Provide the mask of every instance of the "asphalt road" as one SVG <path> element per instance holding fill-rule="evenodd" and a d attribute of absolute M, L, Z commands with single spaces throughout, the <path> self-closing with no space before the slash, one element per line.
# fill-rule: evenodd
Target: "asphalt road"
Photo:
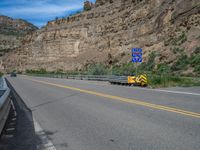
<path fill-rule="evenodd" d="M 42 129 L 57 150 L 200 150 L 200 87 L 193 88 L 157 90 L 146 89 L 134 87 L 126 87 L 114 85 L 105 82 L 74 80 L 57 79 L 33 77 L 19 76 L 16 78 L 7 78 L 28 107 L 32 111 L 32 115 L 39 125 L 41 131 Z"/>

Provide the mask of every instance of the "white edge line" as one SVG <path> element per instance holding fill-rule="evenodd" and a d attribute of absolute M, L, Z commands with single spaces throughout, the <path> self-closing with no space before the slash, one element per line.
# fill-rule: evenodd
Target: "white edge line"
<path fill-rule="evenodd" d="M 171 93 L 178 94 L 182 94 L 189 95 L 200 96 L 200 93 L 185 92 L 179 91 L 164 90 L 160 89 L 154 89 L 146 88 L 134 87 L 130 87 L 126 86 L 128 87 L 122 87 L 125 88 L 131 89 L 144 90 L 149 91 L 153 91 L 157 92 L 155 91 L 160 92 Z"/>
<path fill-rule="evenodd" d="M 35 131 L 36 135 L 38 135 L 40 139 L 42 142 L 42 144 L 37 146 L 37 149 L 42 150 L 56 150 L 55 146 L 53 144 L 48 138 L 46 134 L 39 124 L 35 119 L 36 118 L 33 118 Z"/>
<path fill-rule="evenodd" d="M 157 89 L 153 91 L 157 91 L 169 93 L 182 94 L 193 95 L 200 96 L 200 93 L 195 93 L 187 92 L 175 91 L 165 90 L 161 90 Z"/>

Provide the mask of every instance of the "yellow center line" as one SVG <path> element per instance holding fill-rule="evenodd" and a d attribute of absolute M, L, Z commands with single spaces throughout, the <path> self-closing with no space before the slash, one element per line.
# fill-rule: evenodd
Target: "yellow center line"
<path fill-rule="evenodd" d="M 40 83 L 44 84 L 58 87 L 72 90 L 77 91 L 84 93 L 85 93 L 102 97 L 107 98 L 111 100 L 116 100 L 128 103 L 130 103 L 138 105 L 155 109 L 160 110 L 162 110 L 175 113 L 180 114 L 187 116 L 198 118 L 200 118 L 200 113 L 190 112 L 192 111 L 186 111 L 184 110 L 171 107 L 160 105 L 150 103 L 136 100 L 127 98 L 119 97 L 120 96 L 115 96 L 98 92 L 87 90 L 82 89 L 69 86 L 57 84 L 44 81 L 38 80 L 27 78 L 25 78 L 25 79 L 39 83 Z"/>

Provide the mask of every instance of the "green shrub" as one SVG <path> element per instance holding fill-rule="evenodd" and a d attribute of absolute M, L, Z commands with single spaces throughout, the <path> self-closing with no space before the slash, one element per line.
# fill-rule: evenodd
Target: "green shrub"
<path fill-rule="evenodd" d="M 150 70 L 150 71 L 154 69 L 155 65 L 156 52 L 155 54 L 155 52 L 151 52 L 149 55 L 149 58 L 146 65 L 147 65 L 146 68 L 146 70 Z"/>
<path fill-rule="evenodd" d="M 76 75 L 80 74 L 80 72 L 76 70 L 72 71 L 65 72 L 67 73 L 65 74 L 72 75 Z"/>
<path fill-rule="evenodd" d="M 200 76 L 200 64 L 194 67 L 194 72 L 197 72 Z"/>
<path fill-rule="evenodd" d="M 176 76 L 168 75 L 170 74 L 162 75 L 150 74 L 149 76 L 148 74 L 149 85 L 152 87 L 162 87 L 179 86 L 198 86 L 200 85 L 200 81 L 196 80 L 196 79 L 184 77 Z"/>
<path fill-rule="evenodd" d="M 185 32 L 181 32 L 183 33 L 178 37 L 178 39 L 177 43 L 180 45 L 187 41 L 187 37 Z"/>
<path fill-rule="evenodd" d="M 182 48 L 176 47 L 172 49 L 172 50 L 174 54 L 181 53 L 185 50 Z"/>
<path fill-rule="evenodd" d="M 200 63 L 200 55 L 195 55 L 197 56 L 192 56 L 191 58 L 191 62 L 190 62 L 192 66 L 199 65 Z"/>
<path fill-rule="evenodd" d="M 106 75 L 108 72 L 107 68 L 105 66 L 101 64 L 94 64 L 90 66 L 89 67 L 86 72 L 87 74 L 92 75 Z"/>
<path fill-rule="evenodd" d="M 194 54 L 200 54 L 200 45 L 198 48 L 197 46 L 194 52 Z"/>
<path fill-rule="evenodd" d="M 152 87 L 165 87 L 169 86 L 169 82 L 170 80 L 169 79 L 170 75 L 166 74 L 156 75 L 158 74 L 152 74 L 152 73 L 148 75 L 149 86 L 150 85 Z"/>
<path fill-rule="evenodd" d="M 189 63 L 187 55 L 182 55 L 171 67 L 171 71 L 177 71 L 185 69 Z"/>
<path fill-rule="evenodd" d="M 171 39 L 171 43 L 174 45 L 180 45 L 187 41 L 187 36 L 185 32 L 183 31 L 180 36 L 176 37 L 178 38 Z"/>
<path fill-rule="evenodd" d="M 24 72 L 20 71 L 17 71 L 17 74 L 22 74 Z"/>
<path fill-rule="evenodd" d="M 92 9 L 92 3 L 88 1 L 85 1 L 84 4 L 84 11 L 88 11 Z"/>
<path fill-rule="evenodd" d="M 170 73 L 170 67 L 166 64 L 158 64 L 157 69 L 157 73 L 160 74 L 166 74 Z"/>
<path fill-rule="evenodd" d="M 144 62 L 139 65 L 138 70 L 143 71 L 153 71 L 155 66 L 155 60 L 156 56 L 157 56 L 155 52 L 151 52 L 148 57 L 148 61 L 146 63 Z"/>
<path fill-rule="evenodd" d="M 152 75 L 147 76 L 150 78 L 148 78 L 149 80 L 149 84 L 152 86 L 158 85 L 162 83 L 162 81 L 161 76 L 159 76 L 151 74 Z"/>
<path fill-rule="evenodd" d="M 175 82 L 181 82 L 181 78 L 178 76 L 170 76 L 169 79 L 170 81 Z"/>
<path fill-rule="evenodd" d="M 63 72 L 63 69 L 57 69 L 57 70 L 53 72 L 56 74 L 63 74 L 64 70 Z"/>
<path fill-rule="evenodd" d="M 111 73 L 109 74 L 115 75 L 128 76 L 129 75 L 136 74 L 136 68 L 134 67 L 136 67 L 134 63 L 130 62 L 129 63 L 121 64 L 123 65 L 113 66 L 111 69 Z"/>
<path fill-rule="evenodd" d="M 47 74 L 49 72 L 45 71 L 47 70 L 42 68 L 38 70 L 34 70 L 30 69 L 30 70 L 28 69 L 27 68 L 26 73 L 31 74 Z"/>
<path fill-rule="evenodd" d="M 32 73 L 32 70 L 26 69 L 26 71 L 25 71 L 27 74 Z"/>
<path fill-rule="evenodd" d="M 191 61 L 189 61 L 191 66 L 194 68 L 194 72 L 195 72 L 200 75 L 200 47 L 197 47 L 191 56 L 189 60 Z"/>

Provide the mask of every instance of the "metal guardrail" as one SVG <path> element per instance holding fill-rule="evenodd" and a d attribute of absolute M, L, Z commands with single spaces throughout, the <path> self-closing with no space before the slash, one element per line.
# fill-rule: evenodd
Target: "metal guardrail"
<path fill-rule="evenodd" d="M 10 91 L 10 89 L 8 87 L 4 78 L 1 78 L 0 81 L 0 86 L 1 84 L 0 89 L 0 136 L 1 134 L 1 133 L 3 129 L 7 119 L 11 106 Z"/>
<path fill-rule="evenodd" d="M 0 89 L 2 89 L 4 85 L 3 78 L 0 77 Z"/>
<path fill-rule="evenodd" d="M 57 78 L 71 79 L 84 80 L 104 81 L 117 81 L 123 83 L 127 83 L 127 76 L 123 76 L 107 75 L 74 75 L 58 74 L 29 74 L 31 75 L 41 77 Z"/>

